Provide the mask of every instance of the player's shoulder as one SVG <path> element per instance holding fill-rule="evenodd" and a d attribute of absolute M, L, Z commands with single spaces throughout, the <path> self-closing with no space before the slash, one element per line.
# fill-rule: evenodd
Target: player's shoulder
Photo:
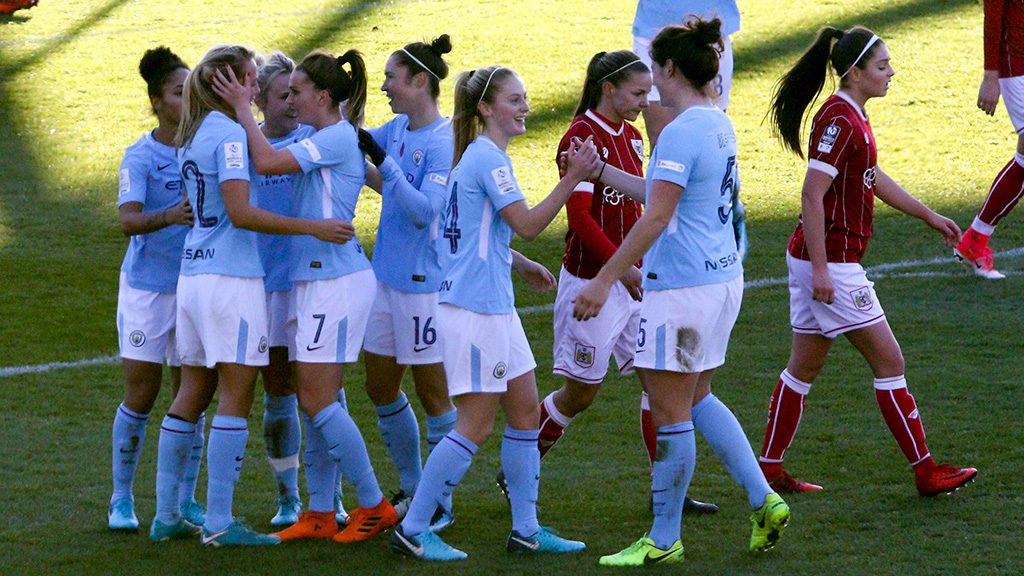
<path fill-rule="evenodd" d="M 814 126 L 824 126 L 830 124 L 836 124 L 850 126 L 858 124 L 858 119 L 861 115 L 860 111 L 851 103 L 837 94 L 829 97 L 822 105 L 814 117 L 813 122 Z"/>
<path fill-rule="evenodd" d="M 142 161 L 148 162 L 152 156 L 154 151 L 153 146 L 154 141 L 150 133 L 146 133 L 132 144 L 126 148 L 123 159 L 123 163 L 138 163 Z"/>

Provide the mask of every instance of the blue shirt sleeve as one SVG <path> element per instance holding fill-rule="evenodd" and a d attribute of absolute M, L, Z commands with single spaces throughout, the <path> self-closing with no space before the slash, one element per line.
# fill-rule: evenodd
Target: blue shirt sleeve
<path fill-rule="evenodd" d="M 480 183 L 496 210 L 499 211 L 516 201 L 525 200 L 525 196 L 520 189 L 513 172 L 511 165 L 505 157 L 495 153 L 482 158 L 478 167 Z"/>
<path fill-rule="evenodd" d="M 215 154 L 218 173 L 218 181 L 222 183 L 229 180 L 250 180 L 249 163 L 249 157 L 246 136 L 244 130 L 241 126 L 236 125 L 229 128 L 226 135 L 216 147 Z"/>
<path fill-rule="evenodd" d="M 132 201 L 145 204 L 147 192 L 150 157 L 141 151 L 138 146 L 132 146 L 126 152 L 119 169 L 118 186 L 118 207 Z"/>
<path fill-rule="evenodd" d="M 660 180 L 669 182 L 686 188 L 696 160 L 700 153 L 700 139 L 694 138 L 684 124 L 675 121 L 665 128 L 658 140 L 657 150 L 653 161 L 653 165 L 649 167 L 651 174 L 651 180 Z"/>
<path fill-rule="evenodd" d="M 344 164 L 354 152 L 358 152 L 358 143 L 355 131 L 351 125 L 346 122 L 341 122 L 332 126 L 326 127 L 310 137 L 288 146 L 286 149 L 292 154 L 300 166 L 304 174 L 323 167 L 333 167 Z M 362 152 L 357 154 L 362 160 Z M 352 174 L 361 177 L 362 175 Z"/>

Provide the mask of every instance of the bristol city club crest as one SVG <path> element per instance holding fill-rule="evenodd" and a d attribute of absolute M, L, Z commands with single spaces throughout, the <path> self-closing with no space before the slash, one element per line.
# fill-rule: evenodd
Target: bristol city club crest
<path fill-rule="evenodd" d="M 854 306 L 859 310 L 868 310 L 872 308 L 873 304 L 870 287 L 864 286 L 850 292 Z"/>
<path fill-rule="evenodd" d="M 574 357 L 574 362 L 581 367 L 586 368 L 592 367 L 594 362 L 595 347 L 576 343 Z"/>
<path fill-rule="evenodd" d="M 631 143 L 634 151 L 642 162 L 644 159 L 644 148 L 642 139 L 631 139 Z"/>

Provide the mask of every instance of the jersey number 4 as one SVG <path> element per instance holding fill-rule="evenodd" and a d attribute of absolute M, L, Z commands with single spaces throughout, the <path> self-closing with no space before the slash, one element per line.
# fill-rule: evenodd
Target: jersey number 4
<path fill-rule="evenodd" d="M 457 190 L 458 182 L 452 184 L 452 191 L 449 199 L 443 232 L 443 237 L 449 240 L 450 246 L 450 253 L 455 254 L 458 249 L 458 242 L 461 237 L 461 231 L 458 227 L 458 201 Z"/>

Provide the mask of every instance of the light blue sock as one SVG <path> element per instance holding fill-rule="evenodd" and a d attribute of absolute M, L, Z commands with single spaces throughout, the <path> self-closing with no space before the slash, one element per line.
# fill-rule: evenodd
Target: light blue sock
<path fill-rule="evenodd" d="M 451 501 L 452 493 L 472 464 L 472 459 L 479 447 L 453 429 L 428 456 L 419 488 L 402 523 L 403 532 L 410 536 L 416 536 L 427 530 L 431 519 L 437 508 Z"/>
<path fill-rule="evenodd" d="M 326 407 L 313 417 L 312 422 L 321 433 L 328 446 L 328 451 L 338 463 L 342 474 L 356 489 L 359 506 L 368 508 L 378 505 L 383 497 L 373 470 L 366 447 L 360 432 L 348 412 L 336 402 Z"/>
<path fill-rule="evenodd" d="M 348 411 L 347 398 L 346 393 L 344 388 L 340 388 L 338 392 L 338 402 L 341 407 L 346 411 Z"/>
<path fill-rule="evenodd" d="M 657 428 L 657 456 L 653 464 L 652 483 L 652 492 L 654 508 L 654 518 L 649 536 L 658 548 L 665 550 L 671 547 L 680 537 L 683 502 L 694 471 L 696 460 L 696 446 L 693 432 L 694 428 L 692 421 L 681 422 Z"/>
<path fill-rule="evenodd" d="M 111 498 L 111 504 L 120 499 L 133 497 L 133 483 L 138 462 L 138 457 L 143 447 L 149 414 L 140 414 L 128 409 L 123 403 L 117 408 L 112 430 L 112 466 L 113 492 Z"/>
<path fill-rule="evenodd" d="M 337 465 L 332 456 L 328 453 L 327 446 L 320 431 L 313 426 L 310 418 L 302 413 L 301 420 L 305 430 L 306 444 L 304 460 L 309 498 L 309 511 L 328 512 L 334 510 L 334 499 Z"/>
<path fill-rule="evenodd" d="M 450 432 L 454 430 L 457 417 L 457 409 L 453 408 L 452 410 L 438 416 L 426 416 L 428 454 L 432 451 L 437 444 Z"/>
<path fill-rule="evenodd" d="M 205 528 L 209 532 L 218 532 L 226 529 L 233 521 L 232 506 L 234 489 L 239 477 L 248 437 L 247 422 L 246 418 L 220 415 L 215 415 L 212 422 L 207 458 L 208 472 L 207 508 Z"/>
<path fill-rule="evenodd" d="M 747 491 L 749 504 L 755 509 L 762 506 L 767 495 L 772 492 L 756 460 L 748 439 L 736 418 L 729 408 L 711 393 L 694 406 L 692 410 L 693 424 L 701 433 L 735 481 Z"/>
<path fill-rule="evenodd" d="M 299 451 L 301 447 L 301 431 L 298 414 L 298 404 L 296 395 L 274 396 L 265 393 L 265 408 L 263 420 L 263 431 L 268 460 L 272 468 L 280 495 L 298 499 L 298 481 Z"/>
<path fill-rule="evenodd" d="M 184 473 L 186 462 L 192 447 L 196 426 L 195 424 L 168 415 L 163 418 L 158 444 L 158 454 L 156 488 L 156 519 L 165 524 L 175 524 L 180 516 L 178 496 L 180 483 Z"/>
<path fill-rule="evenodd" d="M 501 449 L 501 463 L 507 484 L 512 520 L 512 529 L 521 536 L 530 537 L 536 534 L 540 529 L 537 517 L 536 501 L 538 496 L 540 469 L 540 457 L 538 447 L 539 429 L 521 430 L 505 427 Z"/>
<path fill-rule="evenodd" d="M 394 402 L 383 406 L 375 406 L 378 417 L 378 427 L 390 457 L 398 472 L 400 487 L 408 496 L 414 494 L 422 473 L 419 430 L 416 416 L 405 394 L 400 391 L 398 399 Z"/>
<path fill-rule="evenodd" d="M 183 477 L 179 487 L 179 504 L 187 503 L 195 498 L 195 493 L 203 455 L 206 417 L 205 413 L 202 413 L 197 422 L 193 442 L 185 468 Z"/>

